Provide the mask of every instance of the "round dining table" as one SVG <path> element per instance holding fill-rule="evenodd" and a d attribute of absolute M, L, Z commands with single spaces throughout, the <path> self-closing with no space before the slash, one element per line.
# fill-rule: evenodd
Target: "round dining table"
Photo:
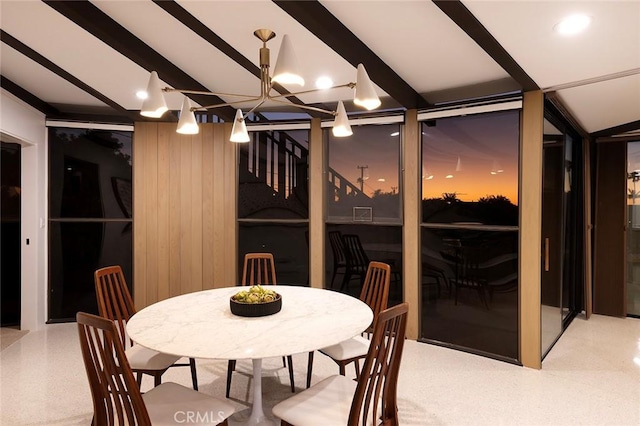
<path fill-rule="evenodd" d="M 262 400 L 262 359 L 307 352 L 333 345 L 359 334 L 372 324 L 373 314 L 368 305 L 354 297 L 333 291 L 299 286 L 277 285 L 263 287 L 274 290 L 282 296 L 282 309 L 275 314 L 259 317 L 243 317 L 232 314 L 230 308 L 230 297 L 242 289 L 241 287 L 228 287 L 196 292 L 173 297 L 153 304 L 137 312 L 129 321 L 126 327 L 129 337 L 136 343 L 156 351 L 183 357 L 211 359 L 251 359 L 253 363 L 253 402 L 250 415 L 244 425 L 276 425 L 274 421 L 264 414 Z"/>

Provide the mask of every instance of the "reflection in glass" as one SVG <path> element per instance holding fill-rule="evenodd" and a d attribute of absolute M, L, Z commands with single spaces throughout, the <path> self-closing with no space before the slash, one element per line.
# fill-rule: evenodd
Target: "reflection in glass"
<path fill-rule="evenodd" d="M 520 110 L 512 110 L 428 120 L 422 123 L 422 226 L 421 337 L 429 341 L 463 348 L 471 352 L 494 356 L 513 362 L 518 362 L 518 227 L 519 221 L 518 198 L 518 152 L 520 140 Z"/>
<path fill-rule="evenodd" d="M 132 267 L 132 132 L 77 129 L 51 127 L 49 131 L 48 153 L 49 161 L 49 320 L 57 321 L 74 320 L 77 311 L 97 313 L 93 276 L 95 270 L 104 266 L 121 265 L 129 286 L 133 286 L 131 271 Z"/>
<path fill-rule="evenodd" d="M 422 307 L 421 326 L 421 338 L 440 343 L 464 348 L 472 352 L 495 355 L 516 363 L 518 357 L 518 231 L 490 231 L 475 229 L 441 229 L 422 227 L 422 269 L 421 292 Z"/>
<path fill-rule="evenodd" d="M 132 132 L 124 132 L 60 128 L 49 128 L 49 206 L 50 218 L 131 218 L 131 189 L 132 167 L 131 161 L 132 143 Z"/>
<path fill-rule="evenodd" d="M 570 188 L 565 161 L 566 156 L 564 143 L 565 135 L 545 119 L 544 126 L 543 153 L 543 183 L 542 206 L 542 238 L 543 262 L 541 274 L 541 356 L 545 355 L 562 332 L 563 271 L 564 267 L 562 250 L 564 238 L 565 224 L 565 209 L 566 193 Z"/>
<path fill-rule="evenodd" d="M 326 224 L 326 269 L 325 287 L 359 297 L 367 267 L 369 261 L 377 261 L 389 264 L 392 272 L 390 286 L 388 306 L 392 306 L 403 301 L 402 270 L 402 226 L 390 226 L 355 224 Z M 351 239 L 357 243 L 349 245 L 361 251 L 358 256 L 350 256 L 361 260 L 350 260 L 349 251 L 346 247 L 340 249 L 340 240 Z M 341 250 L 346 252 L 341 256 Z"/>
<path fill-rule="evenodd" d="M 627 315 L 640 316 L 640 196 L 638 195 L 640 191 L 640 142 L 631 142 L 627 144 L 628 155 L 627 156 L 628 161 L 627 178 L 628 210 L 627 253 Z"/>
<path fill-rule="evenodd" d="M 518 226 L 518 155 L 520 110 L 498 112 L 446 118 L 422 122 L 422 173 L 423 223 L 467 223 Z"/>
<path fill-rule="evenodd" d="M 49 320 L 74 320 L 77 312 L 81 311 L 98 314 L 93 275 L 96 269 L 112 265 L 121 265 L 128 284 L 132 290 L 132 224 L 125 222 L 51 222 L 49 232 L 49 288 Z"/>
<path fill-rule="evenodd" d="M 265 219 L 308 219 L 308 180 L 309 130 L 288 130 L 286 131 L 267 131 L 251 133 L 251 141 L 240 146 L 239 161 L 238 218 Z"/>
<path fill-rule="evenodd" d="M 327 128 L 325 132 L 325 138 L 328 142 L 327 191 L 327 216 L 329 221 L 345 222 L 401 223 L 400 151 L 400 124 L 387 124 L 385 125 L 374 125 L 352 126 L 353 134 L 350 138 L 335 138 Z"/>
<path fill-rule="evenodd" d="M 282 284 L 301 285 L 308 285 L 309 268 L 308 247 L 308 223 L 272 223 L 265 222 L 240 222 L 238 234 L 238 276 L 242 276 L 243 261 L 245 253 L 272 253 L 274 258 L 277 282 Z"/>

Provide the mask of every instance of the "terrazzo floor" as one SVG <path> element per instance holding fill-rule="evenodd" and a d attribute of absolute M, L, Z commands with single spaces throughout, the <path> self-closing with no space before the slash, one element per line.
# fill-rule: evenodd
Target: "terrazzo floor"
<path fill-rule="evenodd" d="M 640 425 L 640 320 L 614 318 L 595 315 L 588 322 L 581 315 L 576 318 L 544 361 L 542 370 L 533 370 L 449 349 L 407 340 L 399 378 L 398 400 L 400 423 L 404 425 L 608 425 L 624 426 Z M 45 329 L 31 332 L 0 353 L 0 424 L 9 426 L 28 425 L 89 425 L 92 414 L 91 399 L 79 348 L 76 324 L 47 325 Z M 264 403 L 268 413 L 271 406 L 290 395 L 288 374 L 278 357 L 264 361 L 263 376 Z M 197 360 L 200 391 L 223 397 L 227 361 Z M 238 372 L 234 374 L 231 396 L 239 411 L 245 409 L 251 396 L 251 362 L 238 361 Z M 337 366 L 324 355 L 315 355 L 313 383 L 337 371 Z M 172 368 L 163 377 L 163 381 L 174 381 L 190 387 L 190 376 L 187 368 Z M 294 355 L 296 385 L 299 390 L 306 378 L 306 354 Z M 151 380 L 145 379 L 142 391 L 151 388 Z"/>

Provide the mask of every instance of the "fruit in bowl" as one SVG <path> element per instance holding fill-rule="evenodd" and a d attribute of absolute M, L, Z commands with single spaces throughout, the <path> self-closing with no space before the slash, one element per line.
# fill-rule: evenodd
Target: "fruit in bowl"
<path fill-rule="evenodd" d="M 250 289 L 241 291 L 235 294 L 232 298 L 235 302 L 252 304 L 274 302 L 279 296 L 274 290 L 266 289 L 259 285 L 253 285 Z"/>
<path fill-rule="evenodd" d="M 282 299 L 281 295 L 270 289 L 266 289 L 259 285 L 255 285 L 247 290 L 242 290 L 238 292 L 230 298 L 230 305 L 231 313 L 235 315 L 247 317 L 256 317 L 270 315 L 274 314 L 280 311 L 282 306 Z"/>

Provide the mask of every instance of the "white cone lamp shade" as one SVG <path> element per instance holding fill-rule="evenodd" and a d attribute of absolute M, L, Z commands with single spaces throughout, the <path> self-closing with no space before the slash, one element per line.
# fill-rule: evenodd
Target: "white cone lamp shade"
<path fill-rule="evenodd" d="M 350 126 L 347 114 L 342 101 L 339 101 L 338 104 L 336 117 L 333 125 L 332 132 L 335 137 L 344 137 L 351 136 L 353 133 Z"/>
<path fill-rule="evenodd" d="M 183 103 L 181 111 L 177 129 L 177 133 L 190 135 L 194 134 L 198 134 L 199 128 L 194 113 L 191 109 L 191 104 L 189 98 L 185 97 Z"/>
<path fill-rule="evenodd" d="M 247 129 L 243 116 L 242 111 L 238 109 L 233 123 L 230 141 L 236 143 L 245 143 L 250 141 L 249 135 Z"/>
<path fill-rule="evenodd" d="M 304 80 L 300 75 L 296 56 L 288 36 L 284 34 L 276 62 L 272 78 L 272 82 L 288 85 L 289 84 L 294 84 L 302 86 L 305 84 Z"/>
<path fill-rule="evenodd" d="M 162 91 L 158 75 L 156 71 L 152 71 L 150 75 L 149 82 L 147 88 L 147 98 L 144 100 L 141 111 L 141 115 L 153 118 L 159 118 L 168 110 Z"/>
<path fill-rule="evenodd" d="M 354 104 L 361 106 L 368 110 L 374 109 L 380 106 L 381 102 L 376 93 L 375 88 L 362 64 L 358 64 L 357 71 L 357 76 L 354 101 Z"/>

